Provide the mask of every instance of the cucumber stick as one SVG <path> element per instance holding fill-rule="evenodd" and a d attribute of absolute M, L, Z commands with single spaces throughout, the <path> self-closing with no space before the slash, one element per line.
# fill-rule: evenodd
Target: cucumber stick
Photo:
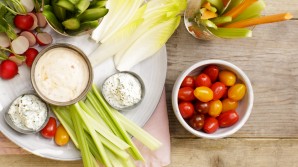
<path fill-rule="evenodd" d="M 66 30 L 66 33 L 70 35 L 76 35 L 86 31 L 88 31 L 95 28 L 99 25 L 99 23 L 96 19 L 95 21 L 90 21 L 81 23 L 79 28 L 75 30 Z"/>
<path fill-rule="evenodd" d="M 58 20 L 63 21 L 66 19 L 66 13 L 65 8 L 61 7 L 56 4 L 58 0 L 53 0 L 52 3 L 53 11 Z"/>
<path fill-rule="evenodd" d="M 88 9 L 82 13 L 82 14 L 78 16 L 78 18 L 81 22 L 90 21 L 97 20 L 102 17 L 104 16 L 108 13 L 108 9 L 99 7 L 95 8 Z"/>
<path fill-rule="evenodd" d="M 79 2 L 75 5 L 78 10 L 79 15 L 80 14 L 84 12 L 89 6 L 90 5 L 90 1 L 88 0 L 79 0 Z"/>
<path fill-rule="evenodd" d="M 75 30 L 80 28 L 80 21 L 76 18 L 71 18 L 69 19 L 68 19 L 62 22 L 63 26 L 65 27 L 65 29 L 71 30 Z"/>
<path fill-rule="evenodd" d="M 56 5 L 65 9 L 72 12 L 75 11 L 75 6 L 67 0 L 58 0 L 58 3 L 57 1 Z"/>
<path fill-rule="evenodd" d="M 106 0 L 96 1 L 98 0 L 93 0 L 92 2 L 91 0 L 90 6 L 91 8 L 98 7 L 105 7 L 107 2 Z"/>
<path fill-rule="evenodd" d="M 44 7 L 43 15 L 45 16 L 47 20 L 54 29 L 58 30 L 58 31 L 63 33 L 64 32 L 63 27 L 56 17 L 54 13 L 50 10 L 49 10 L 51 7 L 47 5 L 45 6 Z"/>

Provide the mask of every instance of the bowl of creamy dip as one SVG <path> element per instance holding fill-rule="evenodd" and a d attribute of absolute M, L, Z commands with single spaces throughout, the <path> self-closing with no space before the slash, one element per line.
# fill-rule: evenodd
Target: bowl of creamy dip
<path fill-rule="evenodd" d="M 119 72 L 112 75 L 107 78 L 104 82 L 102 86 L 102 92 L 103 96 L 110 106 L 118 110 L 129 110 L 134 108 L 140 104 L 145 94 L 145 87 L 143 82 L 141 78 L 135 73 L 127 71 L 122 71 L 124 72 Z"/>
<path fill-rule="evenodd" d="M 45 102 L 40 98 L 38 96 L 34 91 L 29 91 L 27 92 L 22 94 L 15 99 L 7 109 L 4 115 L 4 118 L 7 124 L 12 128 L 18 132 L 25 134 L 30 134 L 39 132 L 40 130 L 44 128 L 44 127 L 48 121 L 50 108 L 46 102 Z"/>
<path fill-rule="evenodd" d="M 73 104 L 84 98 L 87 93 L 90 89 L 92 84 L 93 78 L 93 72 L 91 64 L 88 59 L 86 55 L 78 48 L 72 45 L 59 43 L 50 46 L 44 49 L 38 54 L 33 63 L 31 71 L 31 80 L 33 87 L 38 95 L 45 101 L 50 104 L 58 106 L 65 106 Z"/>

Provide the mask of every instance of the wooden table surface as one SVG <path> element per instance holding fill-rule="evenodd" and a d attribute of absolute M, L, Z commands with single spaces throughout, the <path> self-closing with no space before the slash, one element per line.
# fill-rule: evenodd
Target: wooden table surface
<path fill-rule="evenodd" d="M 265 0 L 267 4 L 265 14 L 271 14 L 285 12 L 290 12 L 294 15 L 294 19 L 285 22 L 263 25 L 255 27 L 252 38 L 237 40 L 216 40 L 207 42 L 197 40 L 187 33 L 183 21 L 175 33 L 167 43 L 168 59 L 168 69 L 166 81 L 167 102 L 171 137 L 171 154 L 172 162 L 170 167 L 192 166 L 213 167 L 230 167 L 265 166 L 276 167 L 283 166 L 287 167 L 292 166 L 298 166 L 298 118 L 296 114 L 298 114 L 298 40 L 298 0 L 285 0 L 281 1 Z M 222 59 L 233 63 L 242 69 L 250 78 L 254 89 L 255 99 L 253 110 L 248 122 L 236 133 L 228 138 L 216 140 L 201 139 L 194 136 L 187 132 L 178 122 L 172 111 L 171 102 L 171 91 L 176 78 L 184 69 L 193 64 L 204 59 Z M 70 167 L 82 166 L 81 161 L 65 162 L 49 160 L 32 155 L 13 144 L 0 133 L 0 166 L 6 167 L 11 166 L 15 167 L 24 166 L 34 166 L 38 167 L 43 166 L 72 166 Z"/>

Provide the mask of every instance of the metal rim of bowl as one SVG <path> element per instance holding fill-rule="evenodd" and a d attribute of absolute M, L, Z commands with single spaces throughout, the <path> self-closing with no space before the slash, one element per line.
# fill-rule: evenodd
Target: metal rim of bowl
<path fill-rule="evenodd" d="M 50 117 L 50 109 L 51 111 L 49 104 L 46 102 L 41 98 L 38 95 L 34 90 L 31 90 L 27 91 L 18 96 L 10 103 L 9 107 L 7 107 L 5 112 L 4 115 L 5 122 L 13 129 L 18 132 L 24 134 L 33 134 L 37 133 L 43 129 L 46 125 Z M 8 114 L 9 109 L 14 101 L 18 98 L 24 95 L 33 95 L 37 97 L 46 105 L 47 109 L 47 114 L 46 118 L 44 122 L 41 126 L 41 127 L 34 131 L 35 130 L 27 130 L 17 127 L 13 122 Z"/>
<path fill-rule="evenodd" d="M 141 87 L 141 100 L 137 103 L 131 106 L 130 106 L 123 108 L 118 108 L 110 104 L 108 100 L 106 100 L 106 98 L 103 92 L 102 94 L 107 103 L 113 108 L 120 111 L 121 109 L 121 111 L 125 111 L 133 109 L 140 105 L 140 104 L 143 100 L 146 92 L 145 85 L 141 77 L 137 74 L 131 71 L 121 71 L 116 73 L 115 73 L 106 78 L 101 86 L 101 90 L 103 90 L 103 86 L 106 81 L 111 77 L 114 75 L 121 73 L 126 73 L 131 75 L 137 79 L 140 83 Z"/>
<path fill-rule="evenodd" d="M 212 64 L 222 65 L 224 66 L 228 66 L 236 71 L 243 79 L 242 81 L 244 82 L 247 88 L 247 92 L 249 92 L 248 97 L 248 105 L 247 110 L 241 120 L 240 118 L 238 126 L 234 126 L 231 130 L 224 132 L 220 134 L 207 134 L 207 133 L 195 130 L 187 124 L 188 123 L 184 120 L 179 112 L 178 107 L 178 91 L 172 91 L 172 104 L 175 116 L 183 127 L 188 131 L 194 135 L 198 137 L 206 138 L 211 139 L 217 139 L 226 137 L 231 135 L 238 131 L 245 124 L 249 117 L 251 113 L 253 105 L 254 97 L 253 89 L 250 81 L 248 77 L 240 68 L 233 64 L 229 62 L 222 60 L 213 59 L 211 60 L 206 60 L 200 61 L 194 64 L 190 67 L 183 71 L 177 78 L 173 87 L 173 90 L 181 85 L 182 82 L 184 77 L 186 76 L 191 72 L 200 66 Z"/>
<path fill-rule="evenodd" d="M 57 43 L 51 45 L 39 52 L 39 53 L 32 64 L 30 78 L 31 76 L 31 82 L 34 89 L 40 98 L 41 98 L 46 102 L 53 105 L 60 106 L 65 106 L 73 104 L 83 99 L 87 94 L 91 88 L 92 87 L 93 79 L 93 70 L 90 62 L 88 58 L 83 51 L 82 51 L 77 47 L 73 45 L 64 43 Z M 65 102 L 60 102 L 52 100 L 48 98 L 40 92 L 37 86 L 34 75 L 35 75 L 35 68 L 38 61 L 44 54 L 45 53 L 50 50 L 56 48 L 62 48 L 67 48 L 75 51 L 81 55 L 88 67 L 89 76 L 87 85 L 83 92 L 77 97 L 69 101 Z"/>

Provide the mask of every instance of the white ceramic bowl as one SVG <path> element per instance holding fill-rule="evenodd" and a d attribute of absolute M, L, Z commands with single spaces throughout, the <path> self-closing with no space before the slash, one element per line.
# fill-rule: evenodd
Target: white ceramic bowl
<path fill-rule="evenodd" d="M 214 139 L 223 138 L 233 134 L 239 130 L 245 123 L 248 119 L 250 115 L 252 110 L 254 97 L 253 93 L 253 89 L 250 81 L 246 74 L 239 68 L 233 64 L 226 61 L 220 60 L 205 60 L 197 63 L 193 65 L 181 73 L 178 77 L 174 85 L 172 92 L 172 105 L 176 116 L 179 121 L 184 128 L 188 131 L 196 136 L 204 138 Z M 184 78 L 189 75 L 194 76 L 198 75 L 205 67 L 212 64 L 217 65 L 221 71 L 224 69 L 234 72 L 236 75 L 238 80 L 242 81 L 246 86 L 246 93 L 243 99 L 239 102 L 238 107 L 236 110 L 239 116 L 239 119 L 237 123 L 230 127 L 220 128 L 215 132 L 211 134 L 208 134 L 202 131 L 195 130 L 184 120 L 179 111 L 178 104 L 178 92 L 181 84 Z"/>

